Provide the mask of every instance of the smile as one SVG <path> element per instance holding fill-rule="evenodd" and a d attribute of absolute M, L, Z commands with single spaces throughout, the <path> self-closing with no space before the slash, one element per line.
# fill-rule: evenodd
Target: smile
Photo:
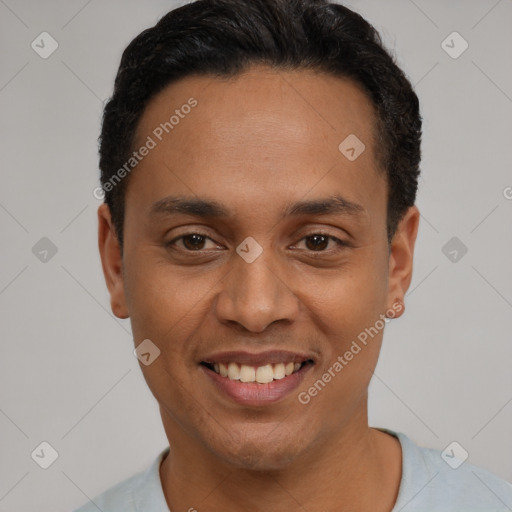
<path fill-rule="evenodd" d="M 253 354 L 246 352 L 225 352 L 213 354 L 200 361 L 199 366 L 217 391 L 226 398 L 247 406 L 264 406 L 282 400 L 293 392 L 300 384 L 308 371 L 312 369 L 316 363 L 316 357 L 312 354 L 300 354 L 288 351 L 270 350 L 259 354 Z"/>
<path fill-rule="evenodd" d="M 255 382 L 261 384 L 266 384 L 276 380 L 280 380 L 300 370 L 301 367 L 311 361 L 305 361 L 301 363 L 291 361 L 286 363 L 267 364 L 257 367 L 233 362 L 227 363 L 201 363 L 222 377 L 235 381 L 240 381 L 246 383 L 250 383 Z"/>

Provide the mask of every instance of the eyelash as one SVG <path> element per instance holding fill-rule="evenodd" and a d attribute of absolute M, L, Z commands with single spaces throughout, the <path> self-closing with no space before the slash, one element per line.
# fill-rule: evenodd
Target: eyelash
<path fill-rule="evenodd" d="M 341 250 L 346 247 L 350 247 L 350 244 L 347 242 L 322 231 L 315 231 L 311 233 L 302 237 L 300 240 L 301 241 L 314 236 L 319 235 L 327 238 L 334 241 L 337 245 L 337 248 L 333 250 L 336 251 Z M 196 235 L 200 236 L 206 239 L 213 241 L 207 234 L 201 232 L 193 231 L 195 232 L 186 233 L 179 236 L 170 241 L 165 244 L 166 247 L 171 248 L 178 241 L 189 236 Z M 191 250 L 184 248 L 178 248 L 180 250 L 191 253 L 202 253 L 208 251 L 203 249 L 197 250 Z M 325 250 L 317 251 L 309 250 L 309 252 L 313 254 L 318 253 L 329 253 L 333 251 L 332 249 L 330 250 Z"/>

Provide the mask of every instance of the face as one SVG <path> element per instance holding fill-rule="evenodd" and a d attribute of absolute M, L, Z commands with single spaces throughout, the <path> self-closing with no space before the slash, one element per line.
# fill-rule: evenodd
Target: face
<path fill-rule="evenodd" d="M 232 80 L 194 76 L 170 85 L 150 102 L 138 126 L 135 148 L 153 145 L 129 177 L 125 198 L 124 247 L 122 259 L 106 205 L 99 207 L 100 251 L 114 314 L 122 318 L 130 317 L 136 346 L 148 338 L 161 352 L 151 365 L 140 364 L 146 381 L 159 404 L 168 438 L 197 447 L 208 457 L 242 468 L 277 469 L 333 445 L 342 432 L 356 433 L 367 427 L 367 388 L 379 355 L 386 310 L 400 316 L 400 307 L 393 307 L 409 287 L 418 216 L 415 206 L 407 212 L 389 248 L 386 233 L 387 182 L 376 161 L 374 150 L 374 110 L 366 95 L 351 81 L 305 71 L 275 71 L 255 66 Z M 351 134 L 364 144 L 354 143 L 338 147 Z"/>

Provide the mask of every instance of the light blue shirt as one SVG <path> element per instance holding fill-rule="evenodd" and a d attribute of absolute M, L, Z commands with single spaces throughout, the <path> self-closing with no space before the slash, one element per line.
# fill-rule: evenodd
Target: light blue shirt
<path fill-rule="evenodd" d="M 378 428 L 400 439 L 402 450 L 402 474 L 398 497 L 392 512 L 512 512 L 512 484 L 482 468 L 471 465 L 466 462 L 454 469 L 442 458 L 440 451 L 418 446 L 405 434 L 387 429 Z M 148 469 L 120 482 L 73 512 L 161 512 L 170 512 L 165 499 L 159 475 L 159 465 L 169 450 L 169 446 L 158 456 Z M 191 503 L 191 509 L 204 510 L 200 503 Z M 454 458 L 451 466 L 458 466 Z M 447 452 L 451 458 L 453 453 Z"/>

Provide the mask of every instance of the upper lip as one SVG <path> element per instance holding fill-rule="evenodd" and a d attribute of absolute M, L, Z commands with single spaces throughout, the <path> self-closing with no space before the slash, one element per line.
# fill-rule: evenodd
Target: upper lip
<path fill-rule="evenodd" d="M 312 354 L 301 353 L 283 350 L 268 350 L 260 353 L 252 353 L 244 351 L 231 351 L 217 352 L 202 359 L 201 362 L 208 363 L 227 363 L 234 362 L 251 366 L 261 366 L 267 364 L 287 363 L 291 362 L 296 363 L 302 363 L 309 360 L 316 362 L 316 358 Z"/>

